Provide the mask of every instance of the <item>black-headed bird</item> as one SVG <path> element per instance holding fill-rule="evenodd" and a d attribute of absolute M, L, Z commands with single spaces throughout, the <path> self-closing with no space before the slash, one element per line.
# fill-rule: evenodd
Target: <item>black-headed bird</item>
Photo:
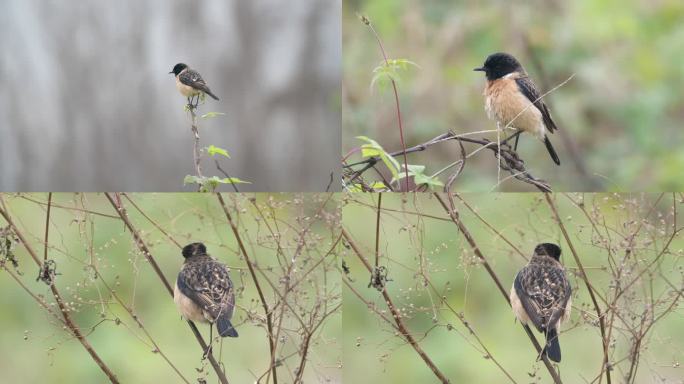
<path fill-rule="evenodd" d="M 544 333 L 547 343 L 542 351 L 551 361 L 561 362 L 561 352 L 558 337 L 560 324 L 569 318 L 571 309 L 571 287 L 560 260 L 561 250 L 556 244 L 544 243 L 536 246 L 533 255 L 528 264 L 519 271 L 514 281 L 510 294 L 511 306 L 516 317 L 524 324 L 532 323 L 538 331 Z"/>
<path fill-rule="evenodd" d="M 487 84 L 484 91 L 485 103 L 485 109 L 489 118 L 495 120 L 501 128 L 512 127 L 517 129 L 515 146 L 517 150 L 517 141 L 521 132 L 526 132 L 533 135 L 544 143 L 552 159 L 559 166 L 560 160 L 548 137 L 548 133 L 552 133 L 558 128 L 551 117 L 548 107 L 541 99 L 541 94 L 516 58 L 506 53 L 495 53 L 487 57 L 483 66 L 473 70 L 486 72 Z"/>
<path fill-rule="evenodd" d="M 235 303 L 234 289 L 227 266 L 208 255 L 205 245 L 201 243 L 193 243 L 183 247 L 182 254 L 185 260 L 177 278 L 174 290 L 174 300 L 183 317 L 188 320 L 210 324 L 210 331 L 215 323 L 220 337 L 239 337 L 231 322 Z"/>
<path fill-rule="evenodd" d="M 177 63 L 169 74 L 174 74 L 176 81 L 176 86 L 179 92 L 188 99 L 188 105 L 191 106 L 196 107 L 201 94 L 207 94 L 216 100 L 220 99 L 213 94 L 200 74 L 183 63 Z M 194 105 L 192 101 L 195 96 L 197 96 L 197 101 Z"/>

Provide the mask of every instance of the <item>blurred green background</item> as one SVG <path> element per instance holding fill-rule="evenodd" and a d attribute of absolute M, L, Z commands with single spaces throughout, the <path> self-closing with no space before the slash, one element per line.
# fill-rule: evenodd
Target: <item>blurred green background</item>
<path fill-rule="evenodd" d="M 494 357 L 518 383 L 552 382 L 544 365 L 535 362 L 536 354 L 530 341 L 492 280 L 433 195 L 383 194 L 379 245 L 380 265 L 388 267 L 387 291 L 404 317 L 405 324 L 438 368 L 455 383 L 499 383 L 510 382 L 481 349 L 474 338 L 457 318 L 460 312 Z M 577 266 L 542 194 L 520 194 L 465 194 L 461 196 L 489 225 L 484 224 L 459 199 L 455 199 L 459 215 L 508 293 L 518 269 L 524 266 L 535 245 L 541 242 L 554 242 L 562 246 L 562 259 L 573 288 L 573 309 L 570 321 L 564 324 L 560 337 L 562 360 L 558 367 L 565 383 L 590 382 L 598 375 L 603 357 L 599 328 L 592 324 L 596 318 L 586 287 L 578 275 Z M 673 232 L 673 203 L 680 213 L 684 207 L 682 195 L 665 194 L 648 215 L 660 195 L 573 194 L 568 196 L 555 194 L 556 205 L 594 288 L 604 297 L 612 297 L 615 284 L 609 273 L 607 248 L 611 250 L 617 263 L 623 262 L 629 236 L 641 225 L 630 257 L 624 262 L 627 267 L 620 281 L 625 285 L 662 251 Z M 656 314 L 665 313 L 644 339 L 635 383 L 681 383 L 682 340 L 682 271 L 684 267 L 684 239 L 680 231 L 654 268 L 631 286 L 633 290 L 618 302 L 619 315 L 625 322 L 616 319 L 612 347 L 613 383 L 622 383 L 629 368 L 628 350 L 631 337 L 626 325 L 639 326 L 642 313 L 649 306 L 648 293 L 670 305 L 679 294 L 678 303 L 668 312 L 665 305 L 657 305 Z M 344 345 L 344 381 L 354 383 L 430 383 L 439 382 L 411 346 L 400 339 L 395 331 L 345 286 L 343 311 Z M 372 265 L 374 252 L 377 195 L 356 194 L 349 198 L 343 210 L 343 224 Z M 350 268 L 351 285 L 375 309 L 391 317 L 380 292 L 368 287 L 369 274 L 352 251 L 348 249 L 342 257 Z M 518 249 L 520 254 L 487 226 L 492 227 Z M 677 226 L 681 231 L 684 215 L 678 213 Z M 439 303 L 442 295 L 454 311 Z M 598 223 L 595 231 L 587 217 Z M 435 287 L 432 291 L 425 278 Z M 534 331 L 538 341 L 543 337 Z M 609 239 L 606 243 L 597 234 Z"/>
<path fill-rule="evenodd" d="M 401 73 L 399 90 L 407 147 L 424 142 L 450 129 L 458 133 L 495 129 L 497 125 L 486 118 L 482 93 L 485 83 L 484 75 L 471 69 L 480 66 L 492 52 L 505 51 L 517 56 L 543 93 L 576 74 L 572 80 L 544 98 L 560 130 L 550 137 L 563 163 L 559 169 L 551 161 L 543 145 L 530 137 L 522 137 L 518 150 L 533 175 L 548 181 L 556 191 L 671 191 L 684 189 L 684 130 L 684 2 L 677 0 L 598 0 L 510 2 L 506 1 L 398 0 L 350 0 L 343 3 L 343 154 L 360 145 L 357 135 L 366 135 L 376 140 L 389 152 L 401 149 L 392 88 L 370 90 L 374 68 L 381 63 L 382 57 L 374 36 L 358 18 L 357 13 L 368 17 L 379 34 L 390 58 L 411 60 L 420 66 Z M 468 160 L 466 168 L 455 184 L 457 191 L 489 191 L 497 184 L 496 161 L 491 153 L 481 153 Z M 429 175 L 459 158 L 459 145 L 450 141 L 409 157 L 409 164 L 426 164 Z M 503 191 L 530 191 L 535 187 L 510 179 L 497 188 Z"/>
<path fill-rule="evenodd" d="M 182 381 L 158 354 L 154 354 L 145 336 L 125 311 L 108 296 L 103 280 L 134 310 L 161 349 L 191 383 L 208 373 L 208 382 L 217 383 L 210 363 L 201 361 L 203 351 L 157 276 L 133 242 L 131 235 L 103 194 L 53 194 L 48 258 L 57 263 L 56 283 L 61 294 L 77 308 L 72 315 L 102 359 L 123 383 L 174 383 Z M 304 275 L 331 248 L 338 232 L 339 212 L 336 200 L 328 195 L 300 194 L 248 195 L 226 194 L 225 199 L 238 225 L 250 256 L 256 261 L 266 298 L 271 307 L 281 299 L 273 288 L 284 289 L 280 259 L 290 261 L 299 243 L 298 231 L 311 224 L 292 274 L 292 281 L 306 280 L 287 296 L 291 307 L 307 320 L 312 308 L 329 309 L 340 304 L 341 292 L 334 251 L 311 273 Z M 131 198 L 145 213 L 182 245 L 196 241 L 204 241 L 210 254 L 231 266 L 231 277 L 236 288 L 236 308 L 233 320 L 240 337 L 223 339 L 222 360 L 231 383 L 254 382 L 269 366 L 269 352 L 262 308 L 256 290 L 216 196 L 208 194 L 130 194 Z M 1 383 L 105 383 L 107 379 L 76 339 L 72 339 L 4 270 L 0 269 L 0 357 Z M 313 337 L 304 376 L 305 382 L 340 382 L 341 336 L 341 315 L 338 310 L 326 320 Z M 42 259 L 47 194 L 1 195 L 14 220 Z M 132 222 L 142 232 L 151 252 L 168 280 L 173 284 L 183 260 L 179 249 L 135 209 L 127 199 L 122 198 Z M 291 382 L 299 364 L 300 326 L 288 309 L 283 319 L 278 346 L 280 362 L 278 371 L 282 382 Z M 54 299 L 47 285 L 36 281 L 38 269 L 21 244 L 14 244 L 21 281 L 33 292 L 54 304 Z M 285 252 L 278 258 L 274 238 L 265 224 L 272 225 Z M 196 324 L 207 341 L 209 328 L 204 324 Z M 254 198 L 264 214 L 263 219 L 250 202 Z M 115 216 L 101 216 L 83 211 L 87 210 Z M 220 347 L 215 345 L 214 352 L 218 359 Z M 5 221 L 0 216 L 0 228 L 5 227 Z M 274 313 L 276 320 L 280 318 L 278 308 Z M 15 272 L 9 262 L 4 265 Z"/>

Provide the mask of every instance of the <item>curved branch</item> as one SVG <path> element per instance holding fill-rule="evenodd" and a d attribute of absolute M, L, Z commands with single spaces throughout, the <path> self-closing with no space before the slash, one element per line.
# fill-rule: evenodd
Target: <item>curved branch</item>
<path fill-rule="evenodd" d="M 533 185 L 542 192 L 552 192 L 551 186 L 546 181 L 536 178 L 526 169 L 524 160 L 520 158 L 518 154 L 507 142 L 516 135 L 511 136 L 507 139 L 503 140 L 497 146 L 497 142 L 484 138 L 478 139 L 469 137 L 472 133 L 459 134 L 449 131 L 449 132 L 439 135 L 425 142 L 404 150 L 388 153 L 393 157 L 400 155 L 424 151 L 434 145 L 448 141 L 455 140 L 479 145 L 481 147 L 471 153 L 465 157 L 470 157 L 480 150 L 485 149 L 490 149 L 497 160 L 499 169 L 509 172 L 511 176 L 519 180 Z M 361 176 L 361 175 L 381 161 L 379 157 L 369 157 L 369 158 L 350 164 L 342 164 L 346 171 L 345 177 L 347 178 L 346 184 L 351 184 Z M 353 169 L 357 166 L 363 166 L 359 169 Z"/>
<path fill-rule="evenodd" d="M 271 358 L 270 364 L 273 377 L 274 384 L 277 384 L 277 377 L 275 349 L 276 347 L 273 338 L 274 334 L 273 327 L 272 311 L 270 309 L 258 279 L 252 262 L 243 243 L 237 227 L 229 211 L 221 194 L 216 192 L 216 195 L 225 214 L 242 254 L 245 258 L 250 274 L 255 284 L 266 317 L 267 323 L 269 347 Z"/>
<path fill-rule="evenodd" d="M 460 220 L 451 196 L 448 196 L 451 207 L 449 207 L 438 193 L 433 194 L 456 225 L 472 249 L 474 254 L 478 257 L 508 304 L 510 305 L 510 299 L 508 293 L 504 288 L 501 282 L 480 250 L 471 234 L 461 220 Z M 523 325 L 523 327 L 540 357 L 544 363 L 555 384 L 563 384 L 560 377 L 546 356 L 547 355 L 541 353 L 542 349 L 535 336 L 527 325 Z"/>
<path fill-rule="evenodd" d="M 604 317 L 605 313 L 602 313 L 594 292 L 594 290 L 588 279 L 586 272 L 579 258 L 567 231 L 560 217 L 556 207 L 549 194 L 544 194 L 545 198 L 564 237 L 570 249 L 574 259 L 579 268 L 582 279 L 585 283 L 595 310 L 599 321 L 600 331 L 602 338 L 603 360 L 601 371 L 601 373 L 605 371 L 606 375 L 607 383 L 611 384 L 610 370 L 608 367 L 608 355 L 609 341 L 606 336 L 606 330 Z M 599 383 L 601 380 L 601 375 L 599 375 Z"/>
<path fill-rule="evenodd" d="M 153 257 L 151 253 L 138 232 L 129 219 L 125 208 L 118 195 L 116 202 L 112 197 L 110 193 L 105 193 L 105 195 L 131 233 L 140 251 L 152 267 L 165 287 L 168 293 L 173 297 L 173 289 Z M 214 357 L 212 350 L 208 346 L 194 323 L 189 320 L 187 322 L 200 345 L 202 349 L 206 354 L 219 379 L 222 384 L 228 384 L 228 380 L 224 371 Z"/>

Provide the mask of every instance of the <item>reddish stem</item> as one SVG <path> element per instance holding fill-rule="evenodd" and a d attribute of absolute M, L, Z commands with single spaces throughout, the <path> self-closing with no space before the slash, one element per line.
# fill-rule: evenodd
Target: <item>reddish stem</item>
<path fill-rule="evenodd" d="M 405 191 L 409 192 L 409 177 L 407 159 L 406 151 L 406 147 L 404 139 L 403 127 L 398 92 L 394 79 L 390 78 L 392 85 L 394 94 L 398 120 L 398 124 L 400 137 L 400 140 L 402 147 L 403 156 L 405 172 Z M 378 43 L 383 57 L 385 62 L 385 65 L 389 66 L 388 59 L 383 45 L 379 35 L 374 28 L 371 23 L 364 18 L 364 23 L 366 23 L 373 33 Z"/>

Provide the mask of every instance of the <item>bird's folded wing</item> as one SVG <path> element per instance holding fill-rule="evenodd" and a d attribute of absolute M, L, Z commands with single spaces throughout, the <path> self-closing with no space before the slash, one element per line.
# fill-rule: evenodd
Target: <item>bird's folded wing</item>
<path fill-rule="evenodd" d="M 541 333 L 544 321 L 540 304 L 536 299 L 535 301 L 536 295 L 532 290 L 533 285 L 528 269 L 522 269 L 517 275 L 514 282 L 514 287 L 521 303 L 530 320 Z"/>
<path fill-rule="evenodd" d="M 179 75 L 179 80 L 181 83 L 202 91 L 207 92 L 208 90 L 206 83 L 198 72 L 193 70 L 187 70 Z"/>
<path fill-rule="evenodd" d="M 526 76 L 522 76 L 515 79 L 521 93 L 523 93 L 534 105 L 541 113 L 543 118 L 544 123 L 548 130 L 552 132 L 557 129 L 555 123 L 552 119 L 549 111 L 546 105 L 541 99 L 541 95 L 532 81 Z"/>
<path fill-rule="evenodd" d="M 556 282 L 553 288 L 553 295 L 555 300 L 552 313 L 547 324 L 553 325 L 557 324 L 560 319 L 564 316 L 567 304 L 571 296 L 571 287 L 562 269 L 555 269 L 550 274 L 550 280 Z"/>
<path fill-rule="evenodd" d="M 222 264 L 215 262 L 211 262 L 200 265 L 190 266 L 190 268 L 184 268 L 179 275 L 177 284 L 180 291 L 194 302 L 215 319 L 221 316 L 227 316 L 231 318 L 234 305 L 234 295 L 232 283 L 229 278 L 228 272 Z"/>

